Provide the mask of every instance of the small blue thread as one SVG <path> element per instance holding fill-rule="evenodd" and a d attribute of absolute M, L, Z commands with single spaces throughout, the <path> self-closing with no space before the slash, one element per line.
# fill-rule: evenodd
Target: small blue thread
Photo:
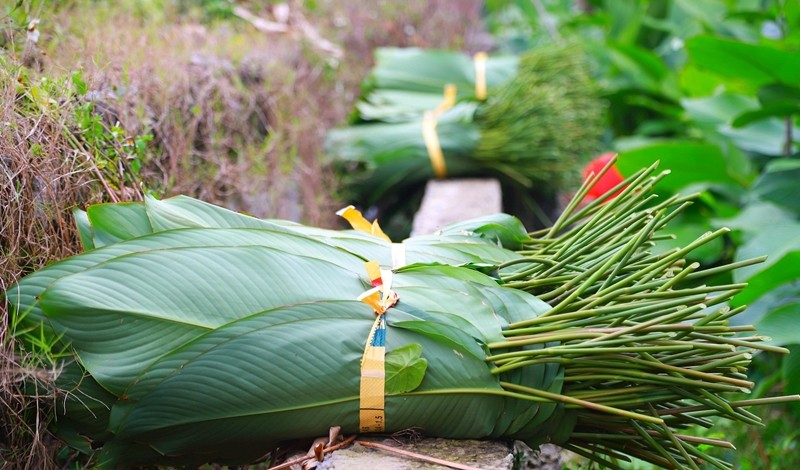
<path fill-rule="evenodd" d="M 377 347 L 381 347 L 385 346 L 386 334 L 386 323 L 383 315 L 380 320 L 377 328 L 373 337 L 371 345 Z"/>

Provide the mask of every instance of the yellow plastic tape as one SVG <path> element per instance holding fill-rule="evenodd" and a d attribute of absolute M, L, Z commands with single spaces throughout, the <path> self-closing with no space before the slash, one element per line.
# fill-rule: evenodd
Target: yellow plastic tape
<path fill-rule="evenodd" d="M 444 88 L 444 98 L 442 102 L 433 110 L 436 118 L 437 117 L 451 108 L 455 105 L 457 98 L 457 87 L 453 84 L 446 84 Z"/>
<path fill-rule="evenodd" d="M 375 287 L 382 285 L 381 270 L 380 266 L 378 262 L 373 260 L 365 263 L 365 267 L 366 271 L 372 285 Z"/>
<path fill-rule="evenodd" d="M 370 306 L 376 312 L 383 310 L 382 304 L 381 293 L 381 287 L 375 287 L 361 294 L 357 299 L 358 300 Z"/>
<path fill-rule="evenodd" d="M 382 432 L 385 428 L 385 346 L 372 346 L 372 340 L 381 322 L 385 321 L 381 314 L 375 321 L 362 358 L 361 369 L 359 415 L 360 432 Z"/>
<path fill-rule="evenodd" d="M 475 95 L 478 100 L 485 100 L 487 96 L 486 63 L 487 65 L 488 54 L 485 52 L 478 52 L 473 57 L 475 69 Z"/>
<path fill-rule="evenodd" d="M 436 118 L 433 112 L 429 111 L 424 113 L 423 120 L 422 131 L 424 141 L 431 163 L 436 178 L 441 179 L 446 178 L 446 165 L 436 129 Z"/>
<path fill-rule="evenodd" d="M 424 113 L 423 117 L 422 128 L 423 138 L 431 163 L 434 173 L 437 179 L 442 179 L 446 177 L 446 164 L 436 129 L 438 117 L 455 105 L 457 98 L 457 89 L 455 85 L 451 84 L 446 84 L 444 90 L 444 99 L 435 109 Z"/>
<path fill-rule="evenodd" d="M 336 212 L 337 215 L 346 219 L 353 229 L 374 235 L 387 241 L 391 242 L 391 239 L 384 233 L 376 220 L 371 223 L 364 218 L 361 212 L 357 210 L 354 206 L 350 205 Z"/>
<path fill-rule="evenodd" d="M 385 349 L 386 327 L 385 312 L 397 303 L 398 295 L 391 288 L 394 273 L 390 270 L 381 268 L 377 261 L 369 261 L 364 265 L 372 287 L 357 298 L 371 307 L 377 315 L 369 334 L 361 361 L 359 407 L 359 424 L 360 432 L 381 432 L 385 430 Z M 372 234 L 392 242 L 381 229 L 377 221 L 369 223 L 359 211 L 352 206 L 347 206 L 336 213 L 347 220 L 353 229 Z M 405 265 L 405 246 L 401 243 L 392 243 L 392 266 L 399 267 Z"/>
<path fill-rule="evenodd" d="M 361 361 L 359 416 L 360 432 L 382 432 L 385 428 L 385 353 L 386 325 L 385 312 L 397 302 L 398 296 L 391 288 L 393 273 L 388 270 L 382 270 L 376 261 L 369 261 L 365 266 L 372 288 L 358 298 L 372 307 L 377 315 L 369 334 Z"/>

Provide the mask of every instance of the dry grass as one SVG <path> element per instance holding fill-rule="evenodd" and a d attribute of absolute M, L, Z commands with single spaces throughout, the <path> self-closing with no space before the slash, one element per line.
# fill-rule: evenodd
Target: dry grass
<path fill-rule="evenodd" d="M 333 225 L 333 211 L 343 204 L 335 198 L 336 185 L 321 159 L 326 130 L 345 122 L 359 93 L 359 84 L 372 65 L 372 48 L 384 45 L 458 48 L 473 51 L 486 46 L 479 25 L 479 0 L 344 1 L 320 2 L 311 11 L 294 2 L 289 7 L 302 12 L 323 37 L 341 46 L 345 53 L 338 65 L 302 38 L 258 32 L 247 22 L 234 19 L 206 22 L 182 0 L 52 2 L 27 0 L 23 2 L 41 22 L 39 44 L 26 43 L 24 25 L 0 26 L 0 288 L 3 292 L 26 274 L 81 250 L 70 210 L 98 202 L 139 199 L 146 188 L 161 195 L 186 194 L 263 217 L 281 217 L 324 226 Z M 48 366 L 46 354 L 26 352 L 11 330 L 10 308 L 0 296 L 0 468 L 50 469 L 65 465 L 54 457 L 60 447 L 47 432 L 57 389 L 53 385 L 57 372 Z M 78 122 L 77 112 L 87 102 L 92 102 L 107 137 L 117 123 L 126 135 L 99 148 Z M 125 136 L 153 135 L 139 172 L 132 171 L 133 154 L 119 146 Z M 83 96 L 69 82 L 70 73 L 80 69 L 89 91 Z M 249 3 L 252 13 L 269 18 L 272 12 L 260 2 Z"/>
<path fill-rule="evenodd" d="M 72 224 L 70 210 L 83 203 L 100 201 L 103 197 L 102 190 L 93 183 L 92 167 L 85 164 L 85 156 L 73 150 L 66 136 L 64 115 L 71 105 L 53 103 L 40 109 L 23 90 L 27 90 L 25 70 L 11 64 L 0 62 L 0 178 L 0 288 L 4 291 L 24 274 L 42 267 L 48 262 L 74 254 L 79 246 Z M 0 301 L 0 411 L 0 463 L 3 468 L 49 468 L 54 465 L 47 426 L 52 416 L 52 406 L 56 393 L 54 383 L 57 373 L 44 368 L 40 358 L 24 352 L 12 336 L 12 326 L 7 313 L 9 308 L 3 297 Z"/>
<path fill-rule="evenodd" d="M 60 393 L 54 384 L 59 373 L 56 367 L 46 368 L 32 355 L 21 356 L 10 335 L 7 324 L 0 326 L 0 404 L 2 411 L 0 415 L 0 469 L 44 469 L 57 468 L 54 453 L 61 447 L 47 429 L 53 418 L 56 401 Z"/>
<path fill-rule="evenodd" d="M 124 128 L 135 134 L 154 134 L 156 153 L 150 175 L 171 193 L 187 194 L 263 217 L 285 217 L 319 225 L 330 225 L 339 202 L 332 201 L 333 182 L 320 157 L 326 130 L 345 122 L 359 93 L 359 84 L 371 66 L 371 51 L 377 46 L 389 44 L 440 47 L 461 47 L 478 34 L 473 32 L 478 21 L 478 1 L 409 2 L 328 2 L 306 14 L 323 36 L 345 47 L 344 59 L 335 68 L 329 65 L 328 57 L 303 40 L 286 35 L 261 33 L 242 21 L 207 24 L 178 22 L 171 16 L 143 20 L 99 8 L 93 16 L 80 16 L 74 10 L 62 11 L 58 20 L 62 33 L 54 36 L 48 51 L 51 69 L 68 71 L 81 66 L 88 81 L 107 106 L 114 109 Z M 261 16 L 270 17 L 269 10 L 255 10 Z"/>

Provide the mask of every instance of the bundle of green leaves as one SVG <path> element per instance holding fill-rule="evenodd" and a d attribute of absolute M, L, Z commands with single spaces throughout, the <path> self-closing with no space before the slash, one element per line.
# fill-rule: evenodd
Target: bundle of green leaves
<path fill-rule="evenodd" d="M 364 98 L 357 106 L 357 118 L 351 126 L 331 131 L 328 137 L 328 152 L 340 169 L 345 183 L 344 196 L 359 203 L 380 207 L 382 218 L 391 217 L 412 195 L 421 191 L 426 181 L 436 176 L 423 135 L 424 112 L 436 109 L 444 100 L 443 91 L 448 84 L 456 86 L 455 105 L 438 115 L 436 131 L 445 162 L 447 177 L 498 177 L 506 188 L 529 201 L 515 201 L 519 207 L 536 204 L 535 197 L 551 197 L 560 189 L 577 186 L 577 175 L 582 166 L 598 149 L 603 128 L 603 108 L 589 74 L 586 56 L 578 46 L 549 44 L 540 46 L 520 56 L 488 57 L 485 67 L 486 98 L 479 97 L 476 88 L 477 71 L 473 59 L 458 53 L 412 49 L 380 49 L 376 54 L 376 66 L 365 84 Z"/>
<path fill-rule="evenodd" d="M 597 178 L 588 181 L 552 228 L 528 234 L 515 218 L 501 214 L 450 226 L 437 235 L 404 240 L 405 264 L 394 266 L 391 284 L 400 301 L 386 312 L 386 433 L 414 427 L 441 437 L 520 439 L 532 445 L 552 441 L 615 469 L 617 459 L 639 458 L 666 468 L 698 468 L 704 461 L 722 469 L 730 466 L 701 452 L 701 446 L 730 446 L 726 441 L 692 437 L 679 431 L 692 425 L 710 426 L 713 415 L 756 425 L 760 420 L 745 408 L 800 396 L 729 402 L 725 393 L 751 390 L 745 369 L 756 349 L 786 350 L 762 344 L 749 326 L 729 327 L 728 319 L 742 311 L 724 305 L 743 285 L 705 286 L 703 279 L 759 260 L 701 270 L 684 260 L 687 253 L 722 233 L 707 234 L 684 248 L 657 254 L 650 251 L 654 240 L 664 237 L 662 229 L 692 198 L 674 197 L 658 203 L 649 191 L 661 178 L 652 167 L 635 174 L 605 196 L 579 209 L 579 203 Z M 360 360 L 376 313 L 357 298 L 372 286 L 363 264 L 371 259 L 391 269 L 395 247 L 383 238 L 360 232 L 325 230 L 285 221 L 256 219 L 182 196 L 162 201 L 97 205 L 76 214 L 87 252 L 30 275 L 8 290 L 18 336 L 52 337 L 68 345 L 74 356 L 59 381 L 68 392 L 59 411 L 56 433 L 74 447 L 93 452 L 101 469 L 152 464 L 243 463 L 253 461 L 284 441 L 323 435 L 335 424 L 348 434 L 359 431 Z"/>

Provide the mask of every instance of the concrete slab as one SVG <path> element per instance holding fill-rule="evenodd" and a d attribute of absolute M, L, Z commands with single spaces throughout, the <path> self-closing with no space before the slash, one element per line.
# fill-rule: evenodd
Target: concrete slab
<path fill-rule="evenodd" d="M 419 210 L 416 214 L 412 226 L 411 236 L 434 233 L 446 225 L 485 215 L 497 213 L 502 211 L 502 193 L 499 181 L 495 179 L 456 179 L 454 180 L 432 180 L 427 183 L 425 193 Z"/>

